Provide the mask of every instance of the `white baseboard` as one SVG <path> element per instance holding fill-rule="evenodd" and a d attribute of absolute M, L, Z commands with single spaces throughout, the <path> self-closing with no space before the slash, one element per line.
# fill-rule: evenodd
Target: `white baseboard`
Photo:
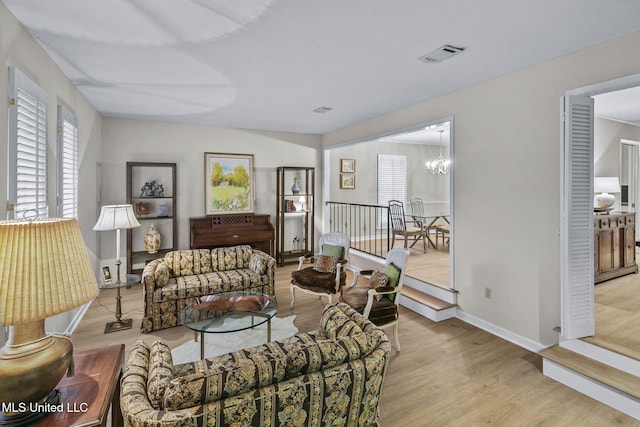
<path fill-rule="evenodd" d="M 503 328 L 469 314 L 465 312 L 458 307 L 457 314 L 457 318 L 499 337 L 528 350 L 532 352 L 537 353 L 549 347 L 540 343 L 521 336 Z"/>
<path fill-rule="evenodd" d="M 90 301 L 82 305 L 65 330 L 65 334 L 71 335 L 75 330 L 79 324 L 85 314 L 88 310 L 92 302 Z"/>

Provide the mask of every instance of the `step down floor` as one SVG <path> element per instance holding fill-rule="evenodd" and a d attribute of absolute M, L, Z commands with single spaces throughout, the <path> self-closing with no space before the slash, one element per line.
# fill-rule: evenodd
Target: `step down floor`
<path fill-rule="evenodd" d="M 433 310 L 440 311 L 456 307 L 456 305 L 444 301 L 415 289 L 404 285 L 400 293 L 404 296 L 422 304 L 432 308 Z"/>
<path fill-rule="evenodd" d="M 562 347 L 558 346 L 553 346 L 539 353 L 543 358 L 547 359 L 574 371 L 580 374 L 637 399 L 640 399 L 640 378 L 625 372 Z"/>

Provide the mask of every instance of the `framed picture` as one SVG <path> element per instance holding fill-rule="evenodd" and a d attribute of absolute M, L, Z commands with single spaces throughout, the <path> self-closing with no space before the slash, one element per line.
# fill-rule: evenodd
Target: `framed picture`
<path fill-rule="evenodd" d="M 137 215 L 145 215 L 149 214 L 149 211 L 150 207 L 149 203 L 144 202 L 140 202 L 135 204 L 135 211 Z"/>
<path fill-rule="evenodd" d="M 157 216 L 160 217 L 168 217 L 169 215 L 169 205 L 167 204 L 159 204 L 157 207 Z"/>
<path fill-rule="evenodd" d="M 101 270 L 102 272 L 102 280 L 104 284 L 109 284 L 113 283 L 113 280 L 109 266 L 102 266 Z"/>
<path fill-rule="evenodd" d="M 353 159 L 341 159 L 341 172 L 344 173 L 355 173 L 355 160 Z"/>
<path fill-rule="evenodd" d="M 224 213 L 254 213 L 255 188 L 254 183 L 253 155 L 246 154 L 205 153 L 205 215 L 212 215 Z"/>
<path fill-rule="evenodd" d="M 340 174 L 340 188 L 343 189 L 355 189 L 355 174 Z"/>

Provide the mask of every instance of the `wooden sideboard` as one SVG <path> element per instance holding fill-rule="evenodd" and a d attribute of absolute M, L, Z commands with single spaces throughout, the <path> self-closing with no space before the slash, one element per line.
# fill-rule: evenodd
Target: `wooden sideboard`
<path fill-rule="evenodd" d="M 635 213 L 619 212 L 606 215 L 595 215 L 594 222 L 594 274 L 595 272 L 594 283 L 597 283 L 627 274 L 638 272 L 635 254 Z"/>
<path fill-rule="evenodd" d="M 269 215 L 258 215 L 248 214 L 246 215 L 215 215 L 204 217 L 190 218 L 190 249 L 197 249 L 211 248 L 243 244 L 247 244 L 274 257 L 274 246 L 275 232 Z"/>

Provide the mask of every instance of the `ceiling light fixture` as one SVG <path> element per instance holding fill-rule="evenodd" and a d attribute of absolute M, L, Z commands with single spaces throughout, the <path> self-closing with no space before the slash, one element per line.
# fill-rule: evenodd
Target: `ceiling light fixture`
<path fill-rule="evenodd" d="M 439 129 L 438 131 L 440 135 L 440 152 L 438 157 L 434 160 L 430 162 L 428 160 L 426 163 L 426 167 L 429 173 L 433 175 L 443 175 L 447 173 L 450 165 L 450 160 L 445 158 L 442 154 L 442 134 L 444 131 L 444 129 Z"/>
<path fill-rule="evenodd" d="M 466 49 L 462 47 L 457 47 L 450 45 L 444 45 L 439 48 L 419 58 L 419 60 L 428 63 L 438 63 L 450 58 L 460 53 Z"/>

